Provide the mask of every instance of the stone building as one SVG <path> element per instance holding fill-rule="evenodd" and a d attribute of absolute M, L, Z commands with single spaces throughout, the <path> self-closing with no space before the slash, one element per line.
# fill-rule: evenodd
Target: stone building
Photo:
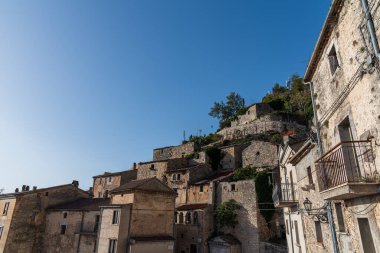
<path fill-rule="evenodd" d="M 300 141 L 298 142 L 287 142 L 284 146 L 280 146 L 278 154 L 280 166 L 275 169 L 273 174 L 274 182 L 273 193 L 272 195 L 275 207 L 283 210 L 284 219 L 287 243 L 289 252 L 295 253 L 306 252 L 306 247 L 303 228 L 302 214 L 298 212 L 299 198 L 298 180 L 295 166 L 288 161 L 297 153 L 304 143 L 304 141 Z"/>
<path fill-rule="evenodd" d="M 159 160 L 157 161 L 141 162 L 137 164 L 137 179 L 145 179 L 155 177 L 165 182 L 169 181 L 168 180 L 166 173 L 168 170 L 172 170 L 184 168 L 189 166 L 190 162 L 190 159 L 186 158 L 172 158 L 174 159 Z"/>
<path fill-rule="evenodd" d="M 29 186 L 23 186 L 22 191 L 17 190 L 13 193 L 5 194 L 0 195 L 0 209 L 2 212 L 2 216 L 0 216 L 0 252 L 5 253 L 38 253 L 42 252 L 45 240 L 44 235 L 46 220 L 46 209 L 52 206 L 82 198 L 88 198 L 90 194 L 78 188 L 78 182 L 76 180 L 71 184 L 63 185 L 40 189 L 34 187 L 30 191 Z"/>
<path fill-rule="evenodd" d="M 318 158 L 315 165 L 318 184 L 318 190 L 324 201 L 332 206 L 339 205 L 338 213 L 334 214 L 333 220 L 339 223 L 335 228 L 335 233 L 330 233 L 331 236 L 337 235 L 337 241 L 344 241 L 349 243 L 342 249 L 342 245 L 336 244 L 340 251 L 351 252 L 380 252 L 380 228 L 379 223 L 380 203 L 379 187 L 380 149 L 378 145 L 380 141 L 379 129 L 380 121 L 380 86 L 379 61 L 380 53 L 378 40 L 380 32 L 380 2 L 373 0 L 352 1 L 334 0 L 328 14 L 305 74 L 305 81 L 312 82 L 316 111 L 315 115 L 316 125 L 321 137 Z M 344 240 L 340 237 L 345 233 Z"/>
<path fill-rule="evenodd" d="M 234 200 L 242 207 L 237 212 L 237 217 L 238 223 L 236 226 L 223 228 L 220 232 L 226 235 L 230 235 L 236 238 L 241 244 L 241 253 L 259 252 L 260 248 L 260 241 L 268 240 L 271 236 L 270 231 L 265 220 L 261 214 L 258 208 L 256 193 L 255 188 L 255 184 L 253 180 L 245 180 L 233 182 L 224 181 L 216 183 L 216 204 L 220 204 L 229 200 Z M 210 252 L 217 252 L 212 246 L 212 242 L 210 245 Z M 210 241 L 215 242 L 215 238 Z"/>
<path fill-rule="evenodd" d="M 243 166 L 242 157 L 243 150 L 250 144 L 246 143 L 244 144 L 239 144 L 224 146 L 220 147 L 221 152 L 223 156 L 222 160 L 220 162 L 220 170 L 234 170 Z"/>
<path fill-rule="evenodd" d="M 269 142 L 259 141 L 252 141 L 249 146 L 244 149 L 242 153 L 242 166 L 245 167 L 250 166 L 258 168 L 267 169 L 272 169 L 278 165 L 277 146 Z"/>
<path fill-rule="evenodd" d="M 199 150 L 199 148 L 197 144 L 193 142 L 186 142 L 182 144 L 177 146 L 173 146 L 158 148 L 153 150 L 153 161 L 165 160 L 169 159 L 185 157 L 185 156 L 190 155 Z"/>
<path fill-rule="evenodd" d="M 97 244 L 98 232 L 100 224 L 100 207 L 109 205 L 111 199 L 97 198 L 85 198 L 47 208 L 44 244 L 44 252 L 48 253 L 53 252 L 78 253 L 92 253 L 97 251 Z"/>
<path fill-rule="evenodd" d="M 132 180 L 138 179 L 137 178 L 137 174 L 136 165 L 134 164 L 133 170 L 129 170 L 118 172 L 109 173 L 111 172 L 105 172 L 104 174 L 95 176 L 93 178 L 93 196 L 96 198 L 105 198 L 109 197 L 109 192 L 114 189 Z"/>
<path fill-rule="evenodd" d="M 231 122 L 231 126 L 235 126 L 248 124 L 253 121 L 264 115 L 266 115 L 272 112 L 272 108 L 267 104 L 263 103 L 257 103 L 248 107 L 248 108 L 245 114 L 243 115 L 238 116 L 238 119 L 234 121 Z"/>
<path fill-rule="evenodd" d="M 177 252 L 182 253 L 204 253 L 208 252 L 208 247 L 207 240 L 211 235 L 214 230 L 213 223 L 213 208 L 211 204 L 203 203 L 197 204 L 188 204 L 180 206 L 176 208 L 176 236 Z"/>
<path fill-rule="evenodd" d="M 174 218 L 175 198 L 177 194 L 165 184 L 156 178 L 148 178 L 150 179 L 137 180 L 131 181 L 111 191 L 111 197 L 110 204 L 105 206 L 101 206 L 100 217 L 100 223 L 98 245 L 97 253 L 119 253 L 123 252 L 138 253 L 170 253 L 174 252 Z"/>

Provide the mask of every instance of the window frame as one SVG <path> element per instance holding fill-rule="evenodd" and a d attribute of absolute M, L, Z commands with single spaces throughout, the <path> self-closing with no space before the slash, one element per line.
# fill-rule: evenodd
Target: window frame
<path fill-rule="evenodd" d="M 4 225 L 0 225 L 0 240 L 2 237 L 4 229 Z"/>
<path fill-rule="evenodd" d="M 112 225 L 118 225 L 120 221 L 120 210 L 113 210 L 112 221 L 111 220 Z"/>
<path fill-rule="evenodd" d="M 6 201 L 4 205 L 3 214 L 1 215 L 6 216 L 7 216 L 9 209 L 10 203 L 8 200 L 7 203 Z"/>
<path fill-rule="evenodd" d="M 117 239 L 109 239 L 109 244 L 108 253 L 116 253 L 117 243 Z"/>
<path fill-rule="evenodd" d="M 60 227 L 60 235 L 65 235 L 66 234 L 67 226 L 66 224 L 61 224 Z"/>
<path fill-rule="evenodd" d="M 323 238 L 322 225 L 320 221 L 314 221 L 316 235 L 316 239 L 317 243 L 323 244 Z"/>

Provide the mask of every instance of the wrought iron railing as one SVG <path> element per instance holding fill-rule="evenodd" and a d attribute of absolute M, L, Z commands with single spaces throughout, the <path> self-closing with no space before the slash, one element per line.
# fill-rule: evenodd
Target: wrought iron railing
<path fill-rule="evenodd" d="M 346 141 L 338 144 L 326 153 L 315 162 L 320 192 L 346 183 L 370 183 L 379 182 L 379 174 L 376 168 L 372 146 L 370 141 Z"/>
<path fill-rule="evenodd" d="M 295 184 L 287 183 L 280 183 L 274 185 L 273 190 L 272 198 L 274 202 L 275 205 L 277 205 L 281 202 L 298 202 L 298 193 L 297 188 Z"/>

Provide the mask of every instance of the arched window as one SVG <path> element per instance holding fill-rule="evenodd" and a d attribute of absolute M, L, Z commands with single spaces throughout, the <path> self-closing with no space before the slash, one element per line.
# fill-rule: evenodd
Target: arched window
<path fill-rule="evenodd" d="M 177 218 L 178 213 L 176 211 L 174 214 L 174 223 L 177 223 L 178 221 L 178 216 Z"/>
<path fill-rule="evenodd" d="M 184 220 L 184 219 L 182 211 L 179 215 L 179 222 L 177 223 L 182 224 L 183 224 Z"/>
<path fill-rule="evenodd" d="M 195 211 L 193 214 L 193 223 L 195 224 L 199 224 L 198 214 L 199 213 Z"/>
<path fill-rule="evenodd" d="M 185 223 L 187 224 L 191 224 L 191 213 L 189 212 L 186 213 Z"/>

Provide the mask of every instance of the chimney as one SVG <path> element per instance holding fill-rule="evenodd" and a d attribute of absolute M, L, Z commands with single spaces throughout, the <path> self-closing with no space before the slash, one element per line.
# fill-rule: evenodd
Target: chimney
<path fill-rule="evenodd" d="M 25 191 L 29 191 L 30 189 L 30 187 L 28 186 L 26 186 Z"/>
<path fill-rule="evenodd" d="M 78 188 L 79 186 L 79 181 L 75 180 L 73 180 L 72 183 L 72 185 Z"/>
<path fill-rule="evenodd" d="M 33 191 L 36 191 L 37 190 L 37 186 L 33 186 Z"/>
<path fill-rule="evenodd" d="M 15 191 L 15 193 L 18 193 L 19 192 L 19 188 L 16 188 Z"/>
<path fill-rule="evenodd" d="M 23 185 L 22 188 L 22 192 L 26 191 L 26 185 Z"/>
<path fill-rule="evenodd" d="M 136 162 L 134 162 L 133 165 L 133 170 L 136 170 Z"/>

